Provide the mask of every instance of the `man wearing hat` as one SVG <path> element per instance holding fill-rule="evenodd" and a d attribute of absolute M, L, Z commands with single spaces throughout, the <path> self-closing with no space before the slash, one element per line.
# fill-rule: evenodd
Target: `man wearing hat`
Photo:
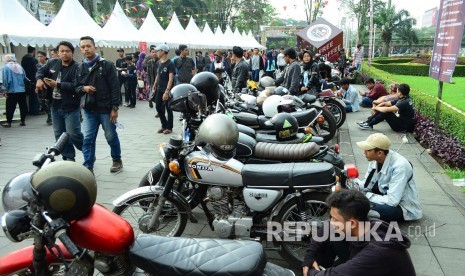
<path fill-rule="evenodd" d="M 413 168 L 411 164 L 407 159 L 396 152 L 390 150 L 391 142 L 389 138 L 383 134 L 376 133 L 369 136 L 365 141 L 357 142 L 357 144 L 364 152 L 366 158 L 369 162 L 368 169 L 365 175 L 365 181 L 359 183 L 365 194 L 372 204 L 371 209 L 379 213 L 381 219 L 385 221 L 407 221 L 420 219 L 422 216 L 422 210 L 418 198 L 418 194 L 415 182 L 413 178 Z"/>
<path fill-rule="evenodd" d="M 121 90 L 121 86 L 125 86 L 125 83 L 126 79 L 122 74 L 122 72 L 127 70 L 127 65 L 124 54 L 125 54 L 124 49 L 122 48 L 120 48 L 117 50 L 119 57 L 116 61 L 115 65 L 118 73 L 118 77 L 120 90 Z M 125 95 L 125 104 L 127 107 L 129 100 L 129 95 Z M 120 91 L 120 100 L 122 103 L 122 95 Z"/>

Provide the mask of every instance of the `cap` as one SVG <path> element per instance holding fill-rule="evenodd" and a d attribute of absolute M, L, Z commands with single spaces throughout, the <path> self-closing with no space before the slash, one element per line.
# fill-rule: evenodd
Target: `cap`
<path fill-rule="evenodd" d="M 133 60 L 133 57 L 129 55 L 128 54 L 125 58 L 125 60 Z"/>
<path fill-rule="evenodd" d="M 169 52 L 169 47 L 165 44 L 161 44 L 159 45 L 154 49 L 157 51 L 161 50 L 165 52 Z"/>
<path fill-rule="evenodd" d="M 357 146 L 364 150 L 371 150 L 375 148 L 378 148 L 384 150 L 389 150 L 391 143 L 390 139 L 385 135 L 380 133 L 376 133 L 371 135 L 370 135 L 365 141 L 357 142 Z"/>
<path fill-rule="evenodd" d="M 119 48 L 118 50 L 117 48 L 117 52 L 124 52 L 124 49 L 123 48 Z"/>

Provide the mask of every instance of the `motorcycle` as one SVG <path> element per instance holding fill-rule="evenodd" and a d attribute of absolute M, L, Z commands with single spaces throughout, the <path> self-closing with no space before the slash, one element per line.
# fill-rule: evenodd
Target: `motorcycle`
<path fill-rule="evenodd" d="M 71 275 L 93 275 L 96 271 L 103 275 L 166 275 L 295 275 L 292 271 L 267 262 L 265 252 L 261 244 L 253 241 L 234 241 L 204 238 L 200 239 L 146 235 L 135 237 L 132 227 L 123 219 L 99 204 L 95 204 L 96 192 L 96 184 L 94 175 L 81 165 L 70 161 L 54 162 L 55 157 L 59 154 L 69 136 L 65 133 L 49 151 L 35 159 L 34 163 L 39 169 L 34 173 L 26 173 L 13 178 L 6 186 L 2 195 L 2 204 L 6 212 L 2 217 L 1 224 L 6 236 L 13 242 L 20 242 L 29 238 L 34 238 L 34 244 L 0 257 L 0 275 Z M 71 179 L 72 185 L 65 185 L 66 179 Z M 80 201 L 72 201 L 73 196 Z"/>
<path fill-rule="evenodd" d="M 337 128 L 339 128 L 342 126 L 346 119 L 346 113 L 345 104 L 341 99 L 339 96 L 335 95 L 333 91 L 330 89 L 325 89 L 318 93 L 319 100 L 324 102 L 326 106 L 327 109 L 331 112 L 335 119 L 336 120 Z"/>
<path fill-rule="evenodd" d="M 182 205 L 178 198 L 171 195 L 177 191 L 174 187 L 187 180 L 191 183 L 194 192 L 190 196 L 194 197 L 204 211 L 211 229 L 221 238 L 265 239 L 267 235 L 267 227 L 269 223 L 284 224 L 290 221 L 301 221 L 306 222 L 317 221 L 329 218 L 328 211 L 324 202 L 331 189 L 337 182 L 333 165 L 326 163 L 310 163 L 244 164 L 232 158 L 226 159 L 219 157 L 218 149 L 214 150 L 210 144 L 203 144 L 196 139 L 196 144 L 186 142 L 180 137 L 173 136 L 168 143 L 160 146 L 163 168 L 160 178 L 160 185 L 141 187 L 126 193 L 113 201 L 114 212 L 126 218 L 134 228 L 144 233 L 152 233 L 158 231 L 162 222 L 166 220 L 166 209 L 173 204 Z M 300 266 L 308 239 L 297 242 L 273 239 L 275 248 L 285 260 L 295 267 Z M 203 128 L 222 126 L 217 131 L 222 134 L 224 129 L 238 132 L 236 125 L 229 117 L 223 114 L 213 114 L 205 119 L 200 127 L 199 136 Z M 188 215 L 175 210 L 170 214 L 170 218 L 175 220 L 175 225 L 185 225 L 191 208 L 187 208 Z M 224 146 L 225 152 L 232 148 Z M 211 207 L 206 205 L 211 202 Z"/>

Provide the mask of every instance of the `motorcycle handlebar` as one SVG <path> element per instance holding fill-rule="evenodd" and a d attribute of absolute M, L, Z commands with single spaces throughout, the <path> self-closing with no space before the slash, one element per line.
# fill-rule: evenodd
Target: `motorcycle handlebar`
<path fill-rule="evenodd" d="M 60 153 L 67 142 L 68 142 L 69 138 L 69 134 L 65 132 L 59 137 L 59 138 L 53 146 L 49 149 L 48 153 L 54 153 L 55 156 L 60 154 Z"/>
<path fill-rule="evenodd" d="M 71 254 L 72 256 L 77 257 L 79 256 L 80 251 L 70 238 L 68 236 L 65 229 L 64 229 L 57 232 L 56 236 L 64 245 Z"/>

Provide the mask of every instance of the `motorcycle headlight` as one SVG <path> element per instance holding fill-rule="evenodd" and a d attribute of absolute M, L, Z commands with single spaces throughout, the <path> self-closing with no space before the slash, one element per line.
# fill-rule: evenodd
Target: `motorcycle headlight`
<path fill-rule="evenodd" d="M 30 219 L 27 214 L 26 210 L 14 210 L 9 212 L 8 212 L 3 215 L 1 221 L 2 228 L 6 236 L 10 241 L 15 242 L 20 242 L 29 237 L 24 234 L 30 231 Z"/>

